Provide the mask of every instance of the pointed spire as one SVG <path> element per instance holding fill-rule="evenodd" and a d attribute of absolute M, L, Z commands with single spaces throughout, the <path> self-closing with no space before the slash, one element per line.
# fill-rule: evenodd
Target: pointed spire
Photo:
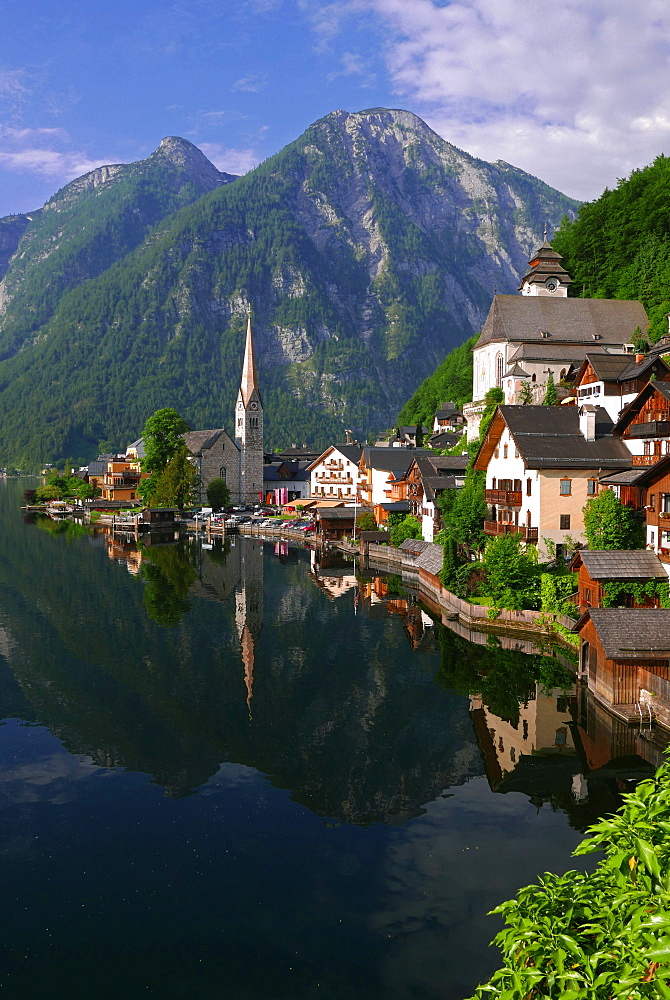
<path fill-rule="evenodd" d="M 258 391 L 253 347 L 251 312 L 249 312 L 248 319 L 245 352 L 240 390 L 245 407 L 246 406 L 254 390 Z"/>

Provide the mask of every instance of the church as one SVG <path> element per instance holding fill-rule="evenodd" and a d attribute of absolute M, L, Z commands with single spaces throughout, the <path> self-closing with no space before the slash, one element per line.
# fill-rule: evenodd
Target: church
<path fill-rule="evenodd" d="M 257 503 L 262 497 L 264 456 L 263 447 L 263 408 L 259 389 L 254 355 L 251 316 L 248 317 L 245 351 L 240 388 L 238 393 L 235 412 L 234 439 L 222 428 L 184 433 L 183 438 L 192 455 L 199 472 L 201 487 L 201 500 L 205 501 L 207 487 L 213 479 L 222 478 L 228 486 L 233 504 Z"/>
<path fill-rule="evenodd" d="M 542 403 L 549 375 L 558 383 L 566 377 L 572 366 L 579 368 L 587 354 L 635 354 L 634 338 L 647 332 L 648 320 L 643 305 L 635 301 L 599 299 L 568 298 L 568 289 L 573 280 L 561 263 L 562 258 L 547 241 L 545 236 L 544 241 L 534 254 L 516 295 L 495 295 L 473 353 L 473 402 L 463 408 L 468 422 L 468 441 L 477 437 L 486 394 L 493 386 L 504 390 L 505 404 L 517 404 L 524 384 L 530 387 L 534 403 Z"/>

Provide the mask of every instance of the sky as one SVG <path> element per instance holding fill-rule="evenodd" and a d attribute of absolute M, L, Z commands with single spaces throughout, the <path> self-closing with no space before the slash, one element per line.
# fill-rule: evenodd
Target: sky
<path fill-rule="evenodd" d="M 540 4 L 526 0 L 160 0 L 3 0 L 3 28 L 0 38 L 0 216 L 35 209 L 64 184 L 99 165 L 137 160 L 149 155 L 166 135 L 184 136 L 196 145 L 222 170 L 241 175 L 297 137 L 312 123 L 337 108 L 352 112 L 377 107 L 404 108 L 420 116 L 447 141 L 485 160 L 505 159 L 573 197 L 589 201 L 661 153 L 670 154 L 670 4 L 665 0 L 564 0 L 559 4 Z"/>

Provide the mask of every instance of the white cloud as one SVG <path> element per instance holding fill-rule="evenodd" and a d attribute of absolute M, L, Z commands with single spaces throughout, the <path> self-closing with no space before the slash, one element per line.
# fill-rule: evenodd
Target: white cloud
<path fill-rule="evenodd" d="M 265 88 L 268 82 L 266 74 L 251 74 L 240 79 L 233 83 L 230 89 L 233 91 L 255 93 L 259 92 Z"/>
<path fill-rule="evenodd" d="M 198 147 L 219 170 L 229 173 L 239 175 L 245 174 L 259 163 L 260 157 L 254 149 L 248 148 L 228 148 L 216 143 L 198 143 Z"/>
<path fill-rule="evenodd" d="M 636 166 L 645 165 L 661 152 L 670 152 L 670 9 L 663 0 L 593 0 L 571 0 L 546 8 L 516 0 L 457 0 L 443 5 L 432 0 L 334 0 L 309 17 L 319 45 L 330 44 L 349 18 L 359 17 L 363 9 L 376 16 L 386 32 L 386 64 L 397 95 L 449 141 L 488 160 L 502 158 L 538 176 L 567 193 L 584 198 L 595 197 Z"/>

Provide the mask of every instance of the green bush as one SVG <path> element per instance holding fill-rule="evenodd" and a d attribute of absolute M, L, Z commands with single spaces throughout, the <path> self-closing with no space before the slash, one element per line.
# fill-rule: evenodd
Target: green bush
<path fill-rule="evenodd" d="M 591 837 L 578 846 L 575 855 L 604 850 L 605 856 L 593 873 L 570 871 L 561 876 L 546 874 L 538 883 L 521 889 L 515 898 L 492 911 L 503 915 L 506 927 L 494 939 L 503 954 L 503 967 L 473 995 L 479 1000 L 541 1000 L 548 997 L 563 1000 L 612 1000 L 619 997 L 629 1000 L 670 997 L 670 763 L 667 759 L 653 779 L 639 784 L 633 793 L 625 795 L 621 811 L 590 828 Z"/>

